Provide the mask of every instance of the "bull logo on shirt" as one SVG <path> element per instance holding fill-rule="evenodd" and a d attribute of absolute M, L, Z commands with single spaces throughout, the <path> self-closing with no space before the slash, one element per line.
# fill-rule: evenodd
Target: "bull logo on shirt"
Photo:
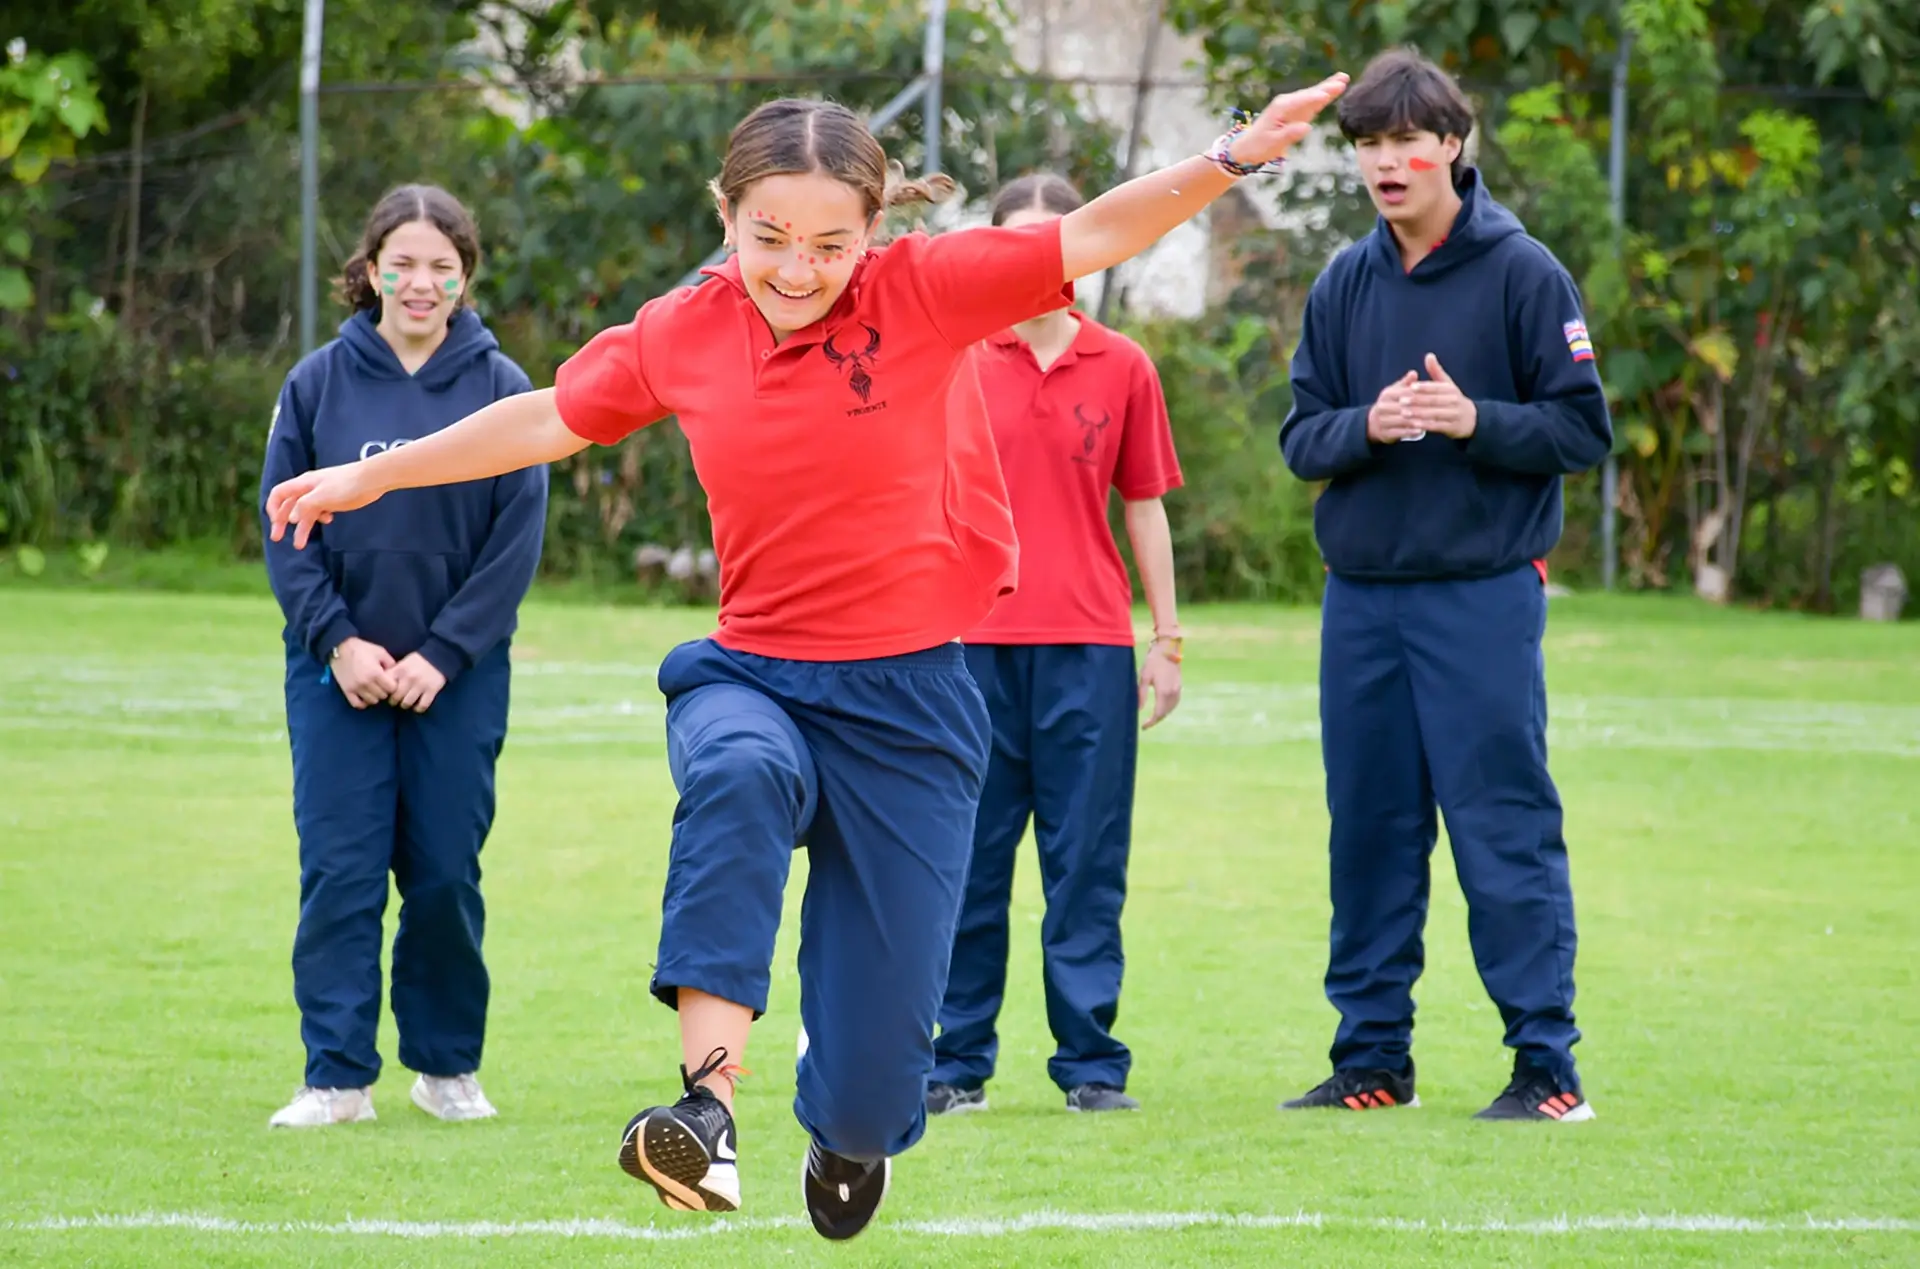
<path fill-rule="evenodd" d="M 865 348 L 855 351 L 843 351 L 835 345 L 836 336 L 829 336 L 823 346 L 823 354 L 834 366 L 848 369 L 848 385 L 864 405 L 869 399 L 873 384 L 870 369 L 877 359 L 882 339 L 879 332 L 869 324 L 861 323 L 868 336 Z"/>
<path fill-rule="evenodd" d="M 1074 416 L 1082 431 L 1080 452 L 1072 456 L 1074 461 L 1091 464 L 1097 461 L 1097 452 L 1101 435 L 1111 422 L 1111 415 L 1103 409 L 1094 415 L 1084 404 L 1076 404 L 1073 410 Z"/>

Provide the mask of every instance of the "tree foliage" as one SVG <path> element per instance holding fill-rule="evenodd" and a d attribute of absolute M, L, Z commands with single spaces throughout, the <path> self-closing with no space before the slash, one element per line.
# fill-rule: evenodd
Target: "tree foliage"
<path fill-rule="evenodd" d="M 42 156 L 1 188 L 0 254 L 33 255 L 0 280 L 49 298 L 38 311 L 0 320 L 0 542 L 122 537 L 142 543 L 215 533 L 247 549 L 255 539 L 250 491 L 274 386 L 295 358 L 299 228 L 296 76 L 302 17 L 300 0 L 44 0 L 23 14 L 33 49 L 54 49 L 78 104 L 88 83 L 106 84 L 95 115 L 67 107 L 72 128 L 53 132 L 37 114 L 27 142 Z M 477 211 L 487 252 L 473 294 L 506 347 L 539 383 L 584 339 L 678 282 L 721 242 L 708 191 L 733 124 L 759 102 L 780 95 L 824 95 L 863 111 L 875 111 L 921 73 L 924 21 L 918 0 L 738 0 L 654 3 L 445 0 L 328 0 L 325 24 L 318 231 L 321 290 L 352 251 L 365 213 L 385 188 L 409 180 L 443 183 Z M 1095 188 L 1112 178 L 1112 140 L 1065 90 L 1000 78 L 1012 59 L 999 0 L 980 0 L 949 12 L 942 166 L 977 197 L 1004 176 L 1047 161 L 1061 139 L 1065 170 Z M 703 500 L 676 430 L 669 426 L 564 465 L 557 475 L 548 566 L 572 573 L 621 570 L 639 541 L 702 542 L 708 532 Z M 918 169 L 924 120 L 916 106 L 880 134 L 892 155 Z M 0 140 L 14 120 L 11 78 L 0 78 Z M 22 204 L 17 187 L 44 168 L 37 201 Z M 326 298 L 321 336 L 345 313 Z M 425 81 L 436 88 L 375 91 Z"/>
<path fill-rule="evenodd" d="M 1221 105 L 1242 103 L 1409 42 L 1456 72 L 1481 109 L 1477 160 L 1491 186 L 1582 281 L 1618 425 L 1623 553 L 1629 581 L 1822 607 L 1845 603 L 1860 565 L 1890 557 L 1920 576 L 1920 31 L 1909 0 L 1390 0 L 1384 3 L 1167 0 L 1168 19 L 1199 36 Z M 266 409 L 295 354 L 299 234 L 297 108 L 301 0 L 15 0 L 0 92 L 0 543 L 224 536 L 253 548 L 252 489 Z M 385 188 L 407 179 L 444 183 L 478 211 L 487 253 L 474 293 L 488 319 L 538 383 L 581 341 L 674 284 L 720 243 L 706 188 L 733 122 L 769 96 L 815 93 L 873 112 L 921 72 L 920 0 L 328 0 L 322 83 L 318 243 L 323 284 L 351 252 L 366 210 Z M 1295 177 L 1285 196 L 1320 213 L 1265 245 L 1224 312 L 1137 328 L 1162 365 L 1192 477 L 1176 521 L 1182 582 L 1195 594 L 1300 595 L 1316 584 L 1304 492 L 1277 474 L 1270 433 L 1286 403 L 1285 356 L 1302 289 L 1329 252 L 1374 219 L 1356 182 Z M 1094 191 L 1113 179 L 1115 140 L 1068 88 L 1010 77 L 1009 15 L 999 0 L 958 0 L 950 7 L 941 163 L 974 196 L 1035 165 L 1059 167 Z M 561 466 L 548 567 L 575 574 L 626 568 L 638 542 L 701 543 L 705 506 L 677 432 L 669 426 Z M 1597 480 L 1572 481 L 1561 574 L 1592 578 Z M 1629 33 L 1629 122 L 1619 228 L 1609 185 L 1609 80 Z M 881 133 L 890 154 L 917 171 L 925 121 L 914 107 Z M 322 335 L 344 314 L 325 300 Z"/>
<path fill-rule="evenodd" d="M 31 50 L 24 38 L 14 37 L 0 55 L 0 167 L 0 311 L 30 308 L 35 296 L 24 266 L 33 256 L 33 227 L 46 202 L 41 182 L 54 162 L 72 156 L 77 144 L 106 125 L 87 59 L 70 51 L 50 56 Z"/>

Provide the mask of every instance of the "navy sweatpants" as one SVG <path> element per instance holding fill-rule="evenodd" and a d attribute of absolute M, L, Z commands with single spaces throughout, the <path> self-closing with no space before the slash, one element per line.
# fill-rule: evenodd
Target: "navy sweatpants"
<path fill-rule="evenodd" d="M 392 954 L 391 999 L 401 1064 L 425 1075 L 448 1076 L 473 1072 L 480 1066 L 490 985 L 481 950 L 484 922 L 479 856 L 495 815 L 495 765 L 504 743 L 509 706 L 510 654 L 503 644 L 452 681 L 424 714 L 382 705 L 355 711 L 325 668 L 303 650 L 289 651 L 285 689 L 293 768 L 294 817 L 300 845 L 301 902 L 291 964 L 307 1057 L 305 1083 L 317 1087 L 361 1087 L 375 1082 L 382 1067 L 376 1040 L 381 991 L 382 924 L 391 873 L 402 900 Z"/>
<path fill-rule="evenodd" d="M 1469 914 L 1469 936 L 1479 973 L 1506 1026 L 1505 1043 L 1562 1079 L 1573 1076 L 1575 924 L 1560 800 L 1547 768 L 1547 711 L 1542 647 L 1547 605 L 1541 577 L 1530 565 L 1498 577 L 1473 581 L 1372 583 L 1329 577 L 1323 608 L 1321 711 L 1331 833 L 1332 930 L 1326 993 L 1341 1015 L 1331 1055 L 1335 1068 L 1404 1068 L 1410 1050 L 1414 1008 L 1412 989 L 1423 968 L 1430 856 L 1437 839 L 1436 806 L 1443 812 Z"/>
<path fill-rule="evenodd" d="M 977 1089 L 993 1076 L 998 1047 L 997 1020 L 1004 998 L 1009 950 L 1009 909 L 1017 848 L 1033 820 L 1045 905 L 1041 933 L 1045 1002 L 1056 1049 L 1047 1070 L 1063 1091 L 1094 1082 L 1125 1088 L 1131 1053 L 1113 1034 L 1124 966 L 1120 920 L 1125 897 L 1139 728 L 1133 648 L 1079 644 L 1034 646 L 978 645 L 966 648 L 967 663 L 986 697 L 993 728 L 993 748 L 975 829 L 971 867 L 936 1042 L 935 1081 Z"/>
<path fill-rule="evenodd" d="M 922 1137 L 933 1031 L 944 987 L 990 740 L 986 707 L 955 643 L 901 656 L 852 662 L 800 662 L 735 652 L 701 639 L 675 648 L 661 664 L 670 767 L 678 792 L 653 993 L 671 1006 L 683 986 L 764 1012 L 783 897 L 794 849 L 804 844 L 810 858 L 799 940 L 800 1011 L 809 1046 L 798 1061 L 795 1115 L 821 1146 L 850 1159 L 871 1160 L 902 1153 Z"/>

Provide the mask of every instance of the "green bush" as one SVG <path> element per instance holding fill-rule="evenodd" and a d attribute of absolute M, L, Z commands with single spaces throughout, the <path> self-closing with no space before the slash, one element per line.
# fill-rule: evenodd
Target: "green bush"
<path fill-rule="evenodd" d="M 1274 328 L 1257 317 L 1149 321 L 1127 328 L 1153 358 L 1160 374 L 1186 486 L 1167 500 L 1173 535 L 1178 592 L 1183 600 L 1248 599 L 1298 602 L 1317 600 L 1324 579 L 1312 529 L 1313 490 L 1288 472 L 1278 450 L 1278 430 L 1291 404 L 1285 353 Z"/>
<path fill-rule="evenodd" d="M 58 550 L 94 541 L 135 550 L 224 541 L 241 557 L 258 555 L 255 501 L 270 412 L 290 358 L 230 353 L 167 359 L 122 337 L 108 320 L 81 315 L 61 321 L 30 348 L 0 347 L 0 543 Z M 1187 485 L 1168 500 L 1183 598 L 1313 599 L 1322 577 L 1311 531 L 1312 490 L 1288 474 L 1277 451 L 1276 434 L 1289 402 L 1284 362 L 1270 328 L 1255 318 L 1156 322 L 1132 329 L 1159 365 Z M 555 468 L 543 570 L 550 576 L 597 582 L 632 579 L 635 549 L 645 544 L 703 547 L 710 542 L 710 523 L 683 435 L 668 421 L 612 448 L 593 448 Z"/>
<path fill-rule="evenodd" d="M 238 558 L 257 558 L 260 545 L 254 506 L 271 407 L 292 356 L 234 353 L 167 358 L 124 338 L 109 320 L 79 313 L 57 320 L 32 346 L 0 344 L 0 545 L 59 551 L 94 542 L 133 550 L 223 543 Z M 1178 593 L 1183 600 L 1316 601 L 1325 580 L 1311 526 L 1315 488 L 1292 477 L 1277 450 L 1277 432 L 1291 402 L 1283 337 L 1264 317 L 1220 315 L 1193 320 L 1152 319 L 1126 327 L 1156 361 L 1166 396 L 1186 485 L 1167 499 L 1174 541 Z M 644 545 L 706 547 L 711 525 L 684 438 L 670 420 L 611 448 L 594 448 L 555 467 L 543 571 L 547 576 L 596 584 L 633 581 L 635 550 Z M 1844 486 L 1835 492 L 1848 503 L 1831 568 L 1831 603 L 1845 612 L 1856 603 L 1859 569 L 1885 558 L 1920 576 L 1920 532 L 1911 513 L 1912 490 Z M 1801 493 L 1760 510 L 1749 523 L 1750 566 L 1787 578 L 1794 594 L 1817 604 L 1816 513 L 1810 494 Z M 1592 587 L 1598 579 L 1598 473 L 1567 481 L 1565 534 L 1552 559 L 1556 580 Z M 1112 524 L 1125 544 L 1117 499 Z M 551 376 L 529 363 L 537 383 Z M 1685 586 L 1684 568 L 1670 579 Z"/>
<path fill-rule="evenodd" d="M 274 401 L 293 358 L 229 353 L 169 358 L 123 337 L 108 319 L 82 315 L 58 321 L 29 348 L 0 346 L 0 543 L 58 550 L 93 541 L 138 549 L 224 541 L 242 558 L 259 555 L 256 504 L 262 459 Z M 648 430 L 616 449 L 593 450 L 555 468 L 546 559 L 548 573 L 592 580 L 631 577 L 632 549 L 644 542 L 704 544 L 710 536 L 703 503 L 679 429 L 670 424 Z"/>
<path fill-rule="evenodd" d="M 256 538 L 252 509 L 272 406 L 284 370 L 252 357 L 222 355 L 163 358 L 151 348 L 121 338 L 109 320 L 82 316 L 58 322 L 40 335 L 31 350 L 0 348 L 5 374 L 0 394 L 0 541 L 56 548 L 100 540 L 142 547 L 205 539 L 227 540 L 239 548 Z"/>

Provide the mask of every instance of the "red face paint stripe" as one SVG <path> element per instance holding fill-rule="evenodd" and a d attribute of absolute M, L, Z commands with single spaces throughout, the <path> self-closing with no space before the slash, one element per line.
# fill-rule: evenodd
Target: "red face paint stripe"
<path fill-rule="evenodd" d="M 1440 165 L 1416 156 L 1410 158 L 1408 164 L 1413 171 L 1434 171 Z"/>

